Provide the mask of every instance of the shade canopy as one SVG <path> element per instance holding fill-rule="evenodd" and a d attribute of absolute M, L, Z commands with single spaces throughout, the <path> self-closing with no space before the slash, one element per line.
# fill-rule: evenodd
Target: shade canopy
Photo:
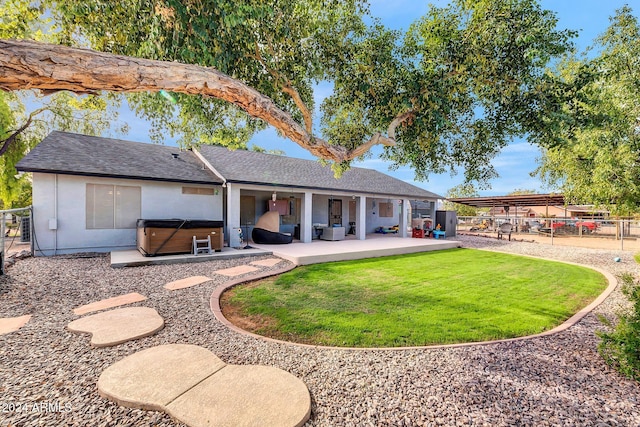
<path fill-rule="evenodd" d="M 563 194 L 531 194 L 517 195 L 497 196 L 458 198 L 449 198 L 448 201 L 478 208 L 491 207 L 506 207 L 504 206 L 515 207 L 544 206 L 564 206 L 566 201 Z"/>

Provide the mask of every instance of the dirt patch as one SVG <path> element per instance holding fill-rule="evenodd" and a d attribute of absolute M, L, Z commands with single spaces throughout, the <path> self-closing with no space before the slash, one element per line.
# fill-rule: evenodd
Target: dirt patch
<path fill-rule="evenodd" d="M 224 316 L 230 322 L 244 330 L 262 335 L 265 335 L 265 331 L 271 331 L 275 329 L 277 324 L 277 320 L 268 316 L 260 315 L 251 315 L 245 314 L 246 308 L 240 304 L 231 303 L 230 300 L 235 296 L 236 288 L 232 288 L 221 295 L 220 302 L 221 309 Z M 252 288 L 259 286 L 264 281 L 253 281 L 240 286 Z"/>
<path fill-rule="evenodd" d="M 255 334 L 274 339 L 291 342 L 314 345 L 323 345 L 323 341 L 314 338 L 302 337 L 294 334 L 286 333 L 280 330 L 277 319 L 261 314 L 246 314 L 246 308 L 241 304 L 229 302 L 234 296 L 237 289 L 246 287 L 253 288 L 275 280 L 272 278 L 262 280 L 249 282 L 230 289 L 224 292 L 220 298 L 220 306 L 224 317 L 234 325 L 244 330 Z"/>

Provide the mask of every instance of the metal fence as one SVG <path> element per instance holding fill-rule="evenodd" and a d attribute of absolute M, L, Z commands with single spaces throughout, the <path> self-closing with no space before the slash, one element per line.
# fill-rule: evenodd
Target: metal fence
<path fill-rule="evenodd" d="M 539 241 L 544 243 L 627 250 L 640 250 L 640 221 L 633 219 L 616 219 L 564 218 L 518 217 L 497 217 L 478 216 L 474 217 L 458 217 L 457 229 L 459 233 L 468 234 L 487 235 L 496 234 L 501 224 L 509 222 L 512 226 L 512 234 L 516 239 Z"/>
<path fill-rule="evenodd" d="M 29 249 L 33 254 L 32 223 L 32 206 L 27 207 L 7 210 L 0 210 L 1 217 L 0 226 L 0 239 L 2 244 L 0 246 L 0 275 L 5 274 L 5 261 L 9 250 L 11 250 L 18 239 L 20 243 L 29 243 Z"/>

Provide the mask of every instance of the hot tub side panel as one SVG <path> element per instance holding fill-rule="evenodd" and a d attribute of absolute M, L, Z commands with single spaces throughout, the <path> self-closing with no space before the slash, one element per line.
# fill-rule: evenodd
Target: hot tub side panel
<path fill-rule="evenodd" d="M 201 226 L 207 223 L 189 224 L 197 226 L 194 228 L 189 228 L 189 226 L 177 227 L 175 221 L 169 220 L 166 224 L 162 224 L 159 220 L 153 220 L 153 222 L 148 222 L 153 226 L 148 226 L 143 222 L 139 221 L 137 229 L 137 243 L 138 249 L 143 255 L 148 256 L 174 254 L 183 254 L 192 253 L 192 240 L 194 235 L 199 240 L 211 235 L 211 241 L 212 249 L 218 252 L 222 250 L 224 240 L 222 223 L 213 220 L 209 226 Z"/>

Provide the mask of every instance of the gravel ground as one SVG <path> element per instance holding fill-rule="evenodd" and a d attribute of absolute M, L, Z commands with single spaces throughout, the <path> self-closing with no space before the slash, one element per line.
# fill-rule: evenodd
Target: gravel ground
<path fill-rule="evenodd" d="M 19 260 L 0 281 L 0 318 L 34 313 L 30 322 L 17 332 L 0 336 L 0 426 L 139 426 L 169 426 L 180 425 L 163 413 L 123 408 L 97 395 L 96 382 L 103 369 L 124 357 L 142 349 L 168 343 L 188 343 L 206 347 L 229 364 L 263 364 L 279 367 L 301 378 L 310 389 L 313 408 L 309 426 L 501 425 L 640 426 L 640 384 L 627 380 L 608 368 L 598 354 L 595 331 L 602 328 L 596 314 L 612 316 L 626 301 L 618 289 L 591 314 L 569 330 L 550 336 L 514 342 L 439 349 L 383 350 L 342 350 L 311 348 L 267 342 L 230 331 L 215 320 L 208 307 L 209 297 L 215 288 L 229 279 L 212 272 L 266 257 L 190 264 L 111 269 L 106 258 L 51 257 Z M 167 326 L 156 335 L 110 348 L 90 349 L 88 336 L 69 333 L 64 327 L 77 317 L 70 311 L 76 306 L 130 292 L 139 292 L 150 299 L 135 305 L 154 307 L 164 318 Z M 596 266 L 618 275 L 623 272 L 640 273 L 631 253 L 564 247 L 461 236 L 462 245 L 571 261 Z M 213 281 L 199 286 L 171 292 L 162 287 L 165 283 L 193 275 L 208 275 Z M 623 259 L 619 264 L 612 261 L 617 255 Z M 288 261 L 284 261 L 272 268 L 282 268 Z"/>

